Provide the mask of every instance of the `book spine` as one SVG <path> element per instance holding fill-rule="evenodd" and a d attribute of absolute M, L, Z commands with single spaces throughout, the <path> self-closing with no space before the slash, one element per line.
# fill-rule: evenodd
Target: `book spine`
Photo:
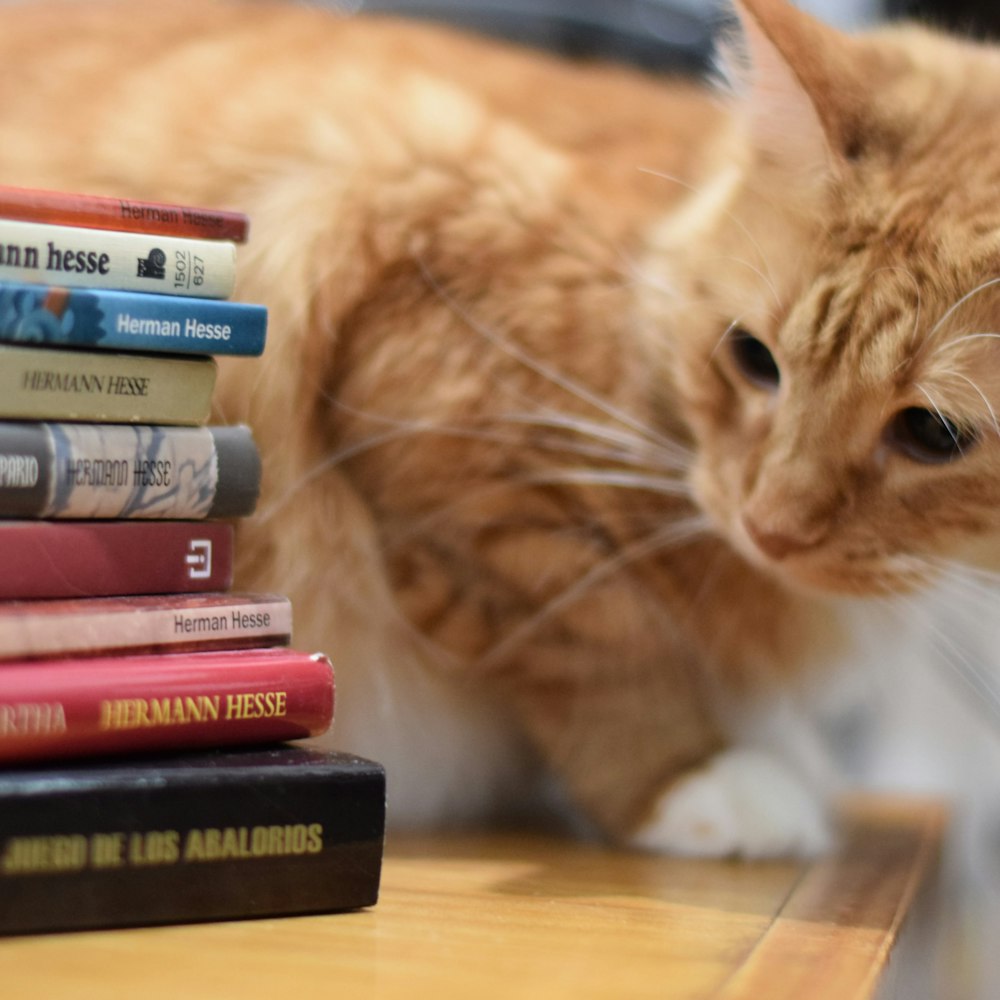
<path fill-rule="evenodd" d="M 0 516 L 22 518 L 119 519 L 169 519 L 236 518 L 252 513 L 259 493 L 261 469 L 259 455 L 248 427 L 168 427 L 149 425 L 80 424 L 74 423 L 0 423 Z"/>
<path fill-rule="evenodd" d="M 187 521 L 54 521 L 0 521 L 0 550 L 5 571 L 0 576 L 0 600 L 20 600 L 210 592 L 227 590 L 232 584 L 234 528 L 230 523 Z"/>
<path fill-rule="evenodd" d="M 48 344 L 59 346 L 177 353 L 257 356 L 264 350 L 268 312 L 264 306 L 182 296 L 171 296 L 98 289 L 81 289 L 3 281 L 0 285 L 0 339 L 11 343 Z"/>
<path fill-rule="evenodd" d="M 0 219 L 0 280 L 105 288 L 209 298 L 227 298 L 232 294 L 235 278 L 235 245 L 229 241 L 196 240 L 166 236 L 88 229 Z"/>
<path fill-rule="evenodd" d="M 323 655 L 281 650 L 115 657 L 5 664 L 0 667 L 0 762 L 8 762 L 279 741 L 319 735 L 327 730 L 333 718 L 334 688 L 332 665 Z"/>
<path fill-rule="evenodd" d="M 380 766 L 357 760 L 346 768 L 316 766 L 295 747 L 272 749 L 275 760 L 293 756 L 290 766 L 274 767 L 251 762 L 264 755 L 249 751 L 197 755 L 192 777 L 179 781 L 164 767 L 130 760 L 129 774 L 113 767 L 28 767 L 8 774 L 0 789 L 0 934 L 331 912 L 374 905 L 378 899 L 385 820 L 385 775 Z M 236 758 L 251 760 L 232 775 L 225 762 Z"/>
<path fill-rule="evenodd" d="M 208 420 L 217 373 L 216 362 L 210 357 L 175 357 L 30 347 L 0 344 L 0 417 L 8 419 L 85 421 L 111 423 L 156 423 L 180 425 L 200 425 Z"/>
<path fill-rule="evenodd" d="M 279 595 L 220 594 L 204 595 L 17 601 L 0 605 L 0 660 L 41 659 L 75 655 L 91 657 L 107 653 L 252 648 L 288 644 L 292 630 L 291 601 Z"/>
<path fill-rule="evenodd" d="M 246 242 L 249 228 L 248 217 L 241 213 L 209 208 L 193 207 L 148 201 L 0 186 L 0 218 L 69 226 L 216 240 L 228 240 L 239 243 Z"/>

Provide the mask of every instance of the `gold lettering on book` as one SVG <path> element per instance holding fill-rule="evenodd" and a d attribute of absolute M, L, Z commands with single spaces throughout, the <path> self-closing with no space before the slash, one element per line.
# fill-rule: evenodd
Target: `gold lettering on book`
<path fill-rule="evenodd" d="M 219 695 L 199 695 L 183 697 L 143 699 L 115 699 L 101 701 L 99 712 L 99 727 L 101 731 L 146 728 L 200 723 L 219 720 L 222 700 Z"/>
<path fill-rule="evenodd" d="M 215 861 L 282 856 L 295 856 L 320 853 L 323 848 L 323 828 L 321 823 L 266 826 L 193 829 L 186 834 L 183 852 L 184 862 L 203 861 Z"/>
<path fill-rule="evenodd" d="M 82 835 L 12 837 L 6 842 L 0 861 L 0 870 L 4 875 L 80 871 L 88 864 L 88 840 Z"/>
<path fill-rule="evenodd" d="M 100 871 L 124 868 L 144 868 L 168 865 L 315 855 L 324 852 L 324 829 L 322 823 L 296 823 L 292 824 L 190 829 L 183 833 L 176 830 L 105 831 L 82 834 L 31 836 L 14 836 L 0 842 L 0 877 L 38 874 L 71 873 L 89 869 Z"/>
<path fill-rule="evenodd" d="M 0 739 L 21 736 L 49 736 L 62 734 L 68 731 L 64 707 L 59 701 L 49 703 L 28 703 L 0 704 Z"/>
<path fill-rule="evenodd" d="M 226 720 L 284 717 L 287 713 L 287 691 L 266 691 L 227 694 L 225 716 Z"/>
<path fill-rule="evenodd" d="M 124 852 L 125 834 L 118 832 L 110 833 L 96 833 L 90 837 L 91 868 L 102 869 L 122 867 L 125 863 Z"/>
<path fill-rule="evenodd" d="M 128 841 L 128 861 L 131 866 L 148 866 L 173 864 L 179 860 L 180 852 L 180 835 L 178 831 L 167 830 L 163 831 L 149 831 L 131 834 Z"/>

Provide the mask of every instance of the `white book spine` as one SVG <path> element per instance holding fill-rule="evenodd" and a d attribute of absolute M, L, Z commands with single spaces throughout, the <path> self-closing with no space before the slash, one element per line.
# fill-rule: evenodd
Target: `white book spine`
<path fill-rule="evenodd" d="M 0 279 L 69 286 L 91 287 L 219 299 L 227 298 L 233 293 L 236 261 L 236 244 L 226 241 L 205 240 L 51 225 L 0 219 Z"/>

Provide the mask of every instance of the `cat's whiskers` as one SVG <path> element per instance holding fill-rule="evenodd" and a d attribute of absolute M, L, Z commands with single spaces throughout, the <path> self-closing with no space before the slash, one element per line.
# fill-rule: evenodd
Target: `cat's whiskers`
<path fill-rule="evenodd" d="M 475 523 L 471 520 L 466 509 L 480 510 L 487 508 L 491 498 L 509 496 L 512 487 L 567 487 L 576 486 L 607 487 L 613 489 L 630 489 L 680 499 L 690 499 L 690 490 L 685 484 L 662 477 L 641 477 L 629 478 L 627 473 L 621 473 L 616 470 L 581 469 L 578 476 L 564 476 L 561 472 L 532 474 L 485 482 L 465 490 L 421 516 L 409 519 L 404 528 L 384 539 L 382 544 L 384 553 L 393 553 L 416 539 L 433 532 L 440 523 L 454 524 L 460 518 L 465 528 L 489 528 L 496 520 L 488 513 Z M 567 527 L 582 537 L 590 535 L 595 527 L 601 528 L 596 518 L 589 522 L 582 520 Z"/>
<path fill-rule="evenodd" d="M 678 304 L 680 294 L 676 288 L 668 283 L 661 275 L 653 273 L 634 264 L 633 269 L 633 284 L 644 288 L 653 290 L 666 299 L 673 305 Z M 729 255 L 707 258 L 703 261 L 703 265 L 709 270 L 713 269 L 712 265 L 723 263 L 734 263 L 745 267 L 761 279 L 764 283 L 768 285 L 768 277 L 751 263 L 743 258 Z M 768 311 L 771 316 L 779 314 L 781 310 L 781 301 L 776 298 L 776 308 Z M 735 289 L 732 297 L 742 293 Z M 720 283 L 718 287 L 720 291 L 726 287 Z"/>
<path fill-rule="evenodd" d="M 418 431 L 408 428 L 394 428 L 380 434 L 371 436 L 361 441 L 352 443 L 336 450 L 314 464 L 291 482 L 281 493 L 267 504 L 260 506 L 254 516 L 256 521 L 261 524 L 267 523 L 304 489 L 319 477 L 348 460 L 369 450 L 407 437 Z"/>
<path fill-rule="evenodd" d="M 707 518 L 699 514 L 663 525 L 646 536 L 623 546 L 615 553 L 597 563 L 570 586 L 548 601 L 534 614 L 518 625 L 478 660 L 478 667 L 488 669 L 497 666 L 520 646 L 527 642 L 552 619 L 610 577 L 625 570 L 643 559 L 673 547 L 681 546 L 712 531 Z"/>
<path fill-rule="evenodd" d="M 759 258 L 762 270 L 742 260 L 737 261 L 748 267 L 761 278 L 772 296 L 779 311 L 782 307 L 782 301 L 770 272 L 769 262 L 759 242 L 747 226 L 728 209 L 720 214 L 732 223 L 747 240 Z M 704 188 L 692 184 L 677 176 L 652 168 L 639 166 L 638 171 L 669 182 L 683 188 L 696 196 L 704 194 Z"/>
<path fill-rule="evenodd" d="M 959 646 L 953 635 L 976 635 L 981 633 L 978 623 L 983 619 L 993 619 L 1000 603 L 1000 574 L 959 563 L 944 557 L 928 555 L 921 558 L 935 570 L 936 586 L 933 593 L 936 604 L 958 624 L 949 633 L 933 622 L 924 622 L 931 630 L 944 656 L 944 661 L 965 683 L 967 688 L 985 701 L 990 713 L 990 724 L 1000 727 L 1000 680 L 984 659 L 982 649 L 969 651 Z M 981 710 L 983 706 L 977 701 L 975 706 Z"/>
<path fill-rule="evenodd" d="M 494 480 L 480 483 L 453 496 L 446 502 L 440 502 L 431 510 L 418 516 L 409 517 L 402 528 L 397 528 L 382 540 L 381 545 L 384 554 L 391 555 L 416 539 L 433 533 L 438 525 L 445 523 L 452 527 L 460 519 L 466 528 L 489 528 L 496 520 L 488 515 L 474 523 L 465 508 L 481 508 L 494 497 L 503 497 L 510 494 L 510 482 L 501 480 Z"/>
<path fill-rule="evenodd" d="M 497 420 L 514 424 L 522 423 L 537 426 L 568 430 L 582 436 L 603 440 L 620 445 L 622 450 L 617 453 L 608 452 L 609 457 L 616 457 L 625 464 L 642 465 L 651 464 L 660 469 L 675 469 L 686 472 L 695 458 L 693 450 L 665 438 L 663 443 L 652 443 L 620 429 L 586 419 L 575 414 L 562 414 L 545 411 L 537 413 L 530 412 L 501 414 Z"/>
<path fill-rule="evenodd" d="M 924 385 L 918 383 L 913 387 L 918 390 L 928 402 L 931 408 L 937 416 L 942 424 L 947 430 L 953 441 L 957 451 L 960 453 L 963 451 L 959 438 L 951 422 L 945 415 L 941 408 L 933 397 Z"/>
<path fill-rule="evenodd" d="M 634 263 L 633 268 L 634 284 L 640 284 L 646 288 L 650 288 L 667 297 L 672 301 L 676 300 L 678 294 L 676 289 L 667 283 L 660 277 Z M 744 258 L 731 255 L 721 255 L 715 257 L 705 258 L 703 264 L 709 270 L 713 270 L 712 265 L 724 263 L 732 263 L 746 268 L 768 286 L 770 280 L 760 269 Z M 772 289 L 779 312 L 781 306 L 776 293 Z"/>
<path fill-rule="evenodd" d="M 367 411 L 358 411 L 334 400 L 335 404 L 356 416 L 385 425 L 385 429 L 336 450 L 324 457 L 301 475 L 277 497 L 258 511 L 257 518 L 261 524 L 269 521 L 306 486 L 328 471 L 373 449 L 411 437 L 434 435 L 483 441 L 504 446 L 556 452 L 664 473 L 685 474 L 690 462 L 690 455 L 679 446 L 667 449 L 614 431 L 599 424 L 574 417 L 535 416 L 530 414 L 500 415 L 490 419 L 490 428 L 451 425 L 435 420 L 421 421 L 403 420 Z M 493 424 L 506 422 L 513 424 L 532 423 L 571 431 L 581 436 L 606 437 L 615 447 L 572 440 L 563 434 L 548 440 L 537 435 L 528 442 L 516 434 L 504 434 L 492 429 Z M 650 472 L 646 477 L 648 488 L 666 492 L 667 477 Z M 637 444 L 645 454 L 635 453 Z M 684 493 L 678 483 L 677 494 Z M 648 485 L 655 480 L 659 487 Z"/>
<path fill-rule="evenodd" d="M 265 523 L 272 518 L 303 489 L 319 477 L 342 464 L 369 451 L 407 438 L 431 434 L 491 441 L 500 444 L 517 444 L 519 439 L 468 428 L 456 428 L 429 421 L 403 424 L 369 436 L 333 451 L 314 464 L 293 481 L 281 494 L 259 509 L 256 516 L 259 523 Z M 574 451 L 586 457 L 598 457 L 626 463 L 627 457 L 617 452 L 602 451 L 584 446 L 573 447 L 570 443 L 563 441 L 550 446 L 563 451 Z M 535 442 L 535 447 L 544 447 L 544 442 Z"/>
<path fill-rule="evenodd" d="M 896 592 L 901 585 L 924 588 L 937 578 L 938 570 L 923 556 L 908 552 L 896 552 L 883 556 L 880 561 L 883 574 L 887 583 L 887 592 Z"/>
<path fill-rule="evenodd" d="M 493 346 L 577 400 L 590 406 L 607 417 L 629 428 L 645 439 L 657 444 L 670 446 L 672 442 L 639 419 L 596 393 L 586 386 L 543 361 L 532 356 L 521 347 L 473 316 L 436 278 L 421 255 L 415 252 L 414 259 L 424 279 L 433 292 L 472 330 Z"/>
<path fill-rule="evenodd" d="M 961 372 L 954 369 L 943 369 L 938 372 L 939 375 L 954 378 L 963 382 L 970 386 L 983 402 L 988 413 L 995 432 L 1000 438 L 1000 422 L 994 407 L 989 399 L 980 387 L 970 378 Z"/>
<path fill-rule="evenodd" d="M 694 460 L 693 451 L 669 440 L 663 445 L 653 443 L 616 427 L 589 420 L 576 414 L 562 414 L 549 411 L 527 411 L 488 413 L 481 418 L 483 426 L 448 424 L 442 421 L 417 421 L 395 417 L 368 409 L 360 410 L 338 400 L 330 399 L 330 404 L 355 417 L 402 430 L 410 429 L 414 434 L 437 433 L 454 437 L 464 437 L 527 449 L 546 450 L 593 458 L 644 469 L 685 474 Z M 528 440 L 515 434 L 505 435 L 491 428 L 502 425 L 535 427 L 569 432 L 571 436 L 557 434 L 548 439 L 537 435 Z"/>
<path fill-rule="evenodd" d="M 937 571 L 946 574 L 950 572 L 960 574 L 962 578 L 971 581 L 978 581 L 985 586 L 996 586 L 996 596 L 1000 599 L 1000 570 L 994 570 L 989 568 L 957 562 L 955 559 L 927 554 L 921 557 Z"/>
<path fill-rule="evenodd" d="M 632 473 L 625 471 L 588 468 L 578 468 L 534 473 L 518 477 L 518 481 L 531 485 L 561 485 L 600 486 L 647 491 L 669 496 L 692 498 L 691 488 L 685 481 L 662 476 Z"/>
<path fill-rule="evenodd" d="M 933 568 L 936 580 L 945 588 L 949 596 L 960 595 L 962 599 L 961 606 L 966 608 L 975 601 L 976 608 L 986 611 L 995 611 L 1000 605 L 1000 574 L 980 567 L 974 567 L 958 563 L 951 559 L 929 556 L 924 558 L 928 565 Z"/>
<path fill-rule="evenodd" d="M 963 687 L 957 692 L 964 695 L 977 713 L 985 717 L 991 726 L 1000 728 L 1000 684 L 988 669 L 975 662 L 974 654 L 958 644 L 951 634 L 935 622 L 927 618 L 926 608 L 920 606 L 917 599 L 907 594 L 877 599 L 883 608 L 900 620 L 905 630 L 928 630 L 936 648 L 941 655 L 932 662 L 935 667 L 945 666 L 961 683 Z M 942 596 L 948 597 L 948 590 L 942 590 Z M 961 603 L 959 610 L 967 610 Z"/>
<path fill-rule="evenodd" d="M 712 349 L 705 364 L 705 370 L 708 370 L 717 353 L 736 330 L 740 328 L 742 324 L 742 317 L 737 317 L 728 326 Z"/>
<path fill-rule="evenodd" d="M 950 350 L 964 343 L 977 340 L 990 339 L 1000 340 L 1000 333 L 985 331 L 980 331 L 963 335 L 938 346 L 930 355 L 932 358 L 944 351 Z"/>
<path fill-rule="evenodd" d="M 983 282 L 962 296 L 949 308 L 945 312 L 929 331 L 925 339 L 927 343 L 931 342 L 935 336 L 939 333 L 950 318 L 964 305 L 973 298 L 989 288 L 997 286 L 1000 282 L 1000 278 L 993 278 Z"/>

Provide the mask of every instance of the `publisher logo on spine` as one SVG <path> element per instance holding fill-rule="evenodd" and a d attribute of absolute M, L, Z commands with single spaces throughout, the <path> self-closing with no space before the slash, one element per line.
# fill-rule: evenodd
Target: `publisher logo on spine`
<path fill-rule="evenodd" d="M 160 248 L 153 248 L 146 258 L 137 258 L 137 276 L 152 279 L 166 279 L 166 254 Z"/>
<path fill-rule="evenodd" d="M 212 571 L 212 541 L 207 539 L 193 539 L 189 544 L 187 553 L 185 557 L 185 563 L 188 568 L 188 577 L 192 580 L 200 580 L 210 578 Z"/>

